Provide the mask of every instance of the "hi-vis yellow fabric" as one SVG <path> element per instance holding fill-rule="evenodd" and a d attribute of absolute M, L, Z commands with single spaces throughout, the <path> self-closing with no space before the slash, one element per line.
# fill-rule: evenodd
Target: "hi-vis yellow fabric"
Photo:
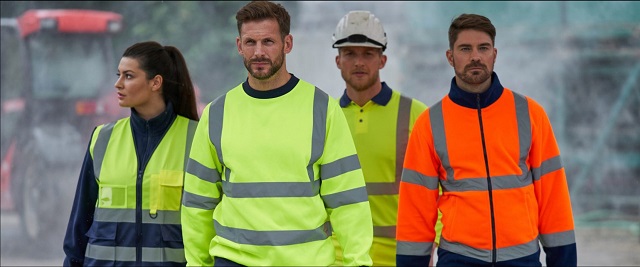
<path fill-rule="evenodd" d="M 372 263 L 368 254 L 373 234 L 370 209 L 363 176 L 347 124 L 338 104 L 325 93 L 300 79 L 292 90 L 283 95 L 270 98 L 256 98 L 247 94 L 241 84 L 207 105 L 196 131 L 186 175 L 182 215 L 185 250 L 188 265 L 196 266 L 211 265 L 214 257 L 221 257 L 246 266 L 327 266 L 334 262 L 334 247 L 330 237 L 332 230 L 336 232 L 341 245 L 345 248 L 345 265 L 368 266 Z"/>

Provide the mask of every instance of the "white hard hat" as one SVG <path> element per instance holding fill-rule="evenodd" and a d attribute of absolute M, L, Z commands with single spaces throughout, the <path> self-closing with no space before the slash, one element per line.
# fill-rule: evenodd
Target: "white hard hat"
<path fill-rule="evenodd" d="M 349 46 L 361 46 L 382 48 L 384 52 L 387 45 L 387 39 L 386 34 L 382 25 L 378 18 L 368 11 L 351 11 L 341 19 L 336 27 L 333 37 L 334 42 L 332 46 L 334 48 Z"/>

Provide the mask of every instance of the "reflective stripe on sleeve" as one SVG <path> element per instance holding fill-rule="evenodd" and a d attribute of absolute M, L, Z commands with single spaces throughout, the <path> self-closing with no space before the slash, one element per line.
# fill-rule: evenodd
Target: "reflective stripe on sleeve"
<path fill-rule="evenodd" d="M 323 196 L 323 199 L 328 208 L 334 209 L 346 205 L 358 203 L 368 201 L 367 193 L 365 187 L 359 187 L 361 188 L 356 188 L 336 193 Z"/>
<path fill-rule="evenodd" d="M 422 256 L 430 255 L 433 246 L 433 242 L 419 242 L 401 241 L 397 241 L 397 254 L 401 255 Z"/>
<path fill-rule="evenodd" d="M 568 231 L 561 232 L 550 234 L 541 234 L 540 236 L 540 240 L 543 246 L 546 247 L 555 247 L 567 245 L 575 243 L 575 233 L 572 229 Z"/>
<path fill-rule="evenodd" d="M 360 169 L 360 164 L 357 155 L 353 153 L 353 155 L 342 158 L 330 163 L 325 164 L 320 167 L 321 171 L 320 174 L 322 180 L 329 179 L 343 174 L 355 170 Z"/>
<path fill-rule="evenodd" d="M 532 169 L 534 181 L 538 181 L 541 177 L 547 174 L 560 169 L 563 168 L 563 164 L 560 156 L 556 156 L 546 160 L 542 162 L 540 167 Z"/>
<path fill-rule="evenodd" d="M 186 207 L 202 209 L 207 210 L 213 210 L 218 205 L 222 198 L 212 198 L 194 194 L 187 191 L 183 191 L 183 200 L 182 204 Z"/>
<path fill-rule="evenodd" d="M 220 176 L 216 169 L 212 169 L 205 166 L 201 164 L 197 161 L 190 158 L 187 165 L 186 172 L 195 176 L 202 180 L 210 182 L 215 183 L 220 181 Z"/>
<path fill-rule="evenodd" d="M 427 188 L 431 190 L 435 190 L 438 189 L 438 181 L 439 181 L 438 177 L 426 176 L 416 171 L 409 169 L 404 168 L 402 180 L 404 182 L 415 184 L 426 187 Z"/>

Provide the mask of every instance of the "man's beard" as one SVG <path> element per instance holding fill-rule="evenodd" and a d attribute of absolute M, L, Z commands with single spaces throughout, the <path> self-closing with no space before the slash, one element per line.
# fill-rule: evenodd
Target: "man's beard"
<path fill-rule="evenodd" d="M 373 86 L 378 80 L 379 75 L 372 75 L 370 79 L 364 81 L 364 83 L 356 83 L 352 81 L 349 76 L 344 76 L 343 74 L 343 77 L 347 84 L 356 91 L 361 92 L 366 90 Z"/>
<path fill-rule="evenodd" d="M 458 77 L 463 81 L 468 84 L 480 84 L 491 78 L 491 72 L 490 74 L 486 66 L 486 65 L 480 63 L 474 62 L 472 62 L 472 63 L 466 66 L 462 72 L 455 71 L 457 77 Z M 473 67 L 481 67 L 482 71 L 478 74 L 474 75 L 475 74 L 467 74 L 469 69 Z M 454 64 L 454 68 L 455 70 L 455 66 Z"/>
<path fill-rule="evenodd" d="M 270 78 L 279 71 L 282 66 L 284 62 L 284 53 L 281 53 L 279 57 L 275 59 L 275 63 L 270 60 L 265 58 L 253 59 L 248 60 L 246 59 L 244 60 L 244 64 L 251 76 L 259 80 L 266 80 Z M 254 72 L 250 64 L 254 62 L 268 62 L 270 67 L 266 73 L 262 73 L 258 71 Z"/>

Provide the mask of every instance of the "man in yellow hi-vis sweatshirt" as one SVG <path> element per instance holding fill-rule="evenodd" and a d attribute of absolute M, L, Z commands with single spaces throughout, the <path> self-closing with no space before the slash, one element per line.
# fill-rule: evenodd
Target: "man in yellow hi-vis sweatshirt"
<path fill-rule="evenodd" d="M 334 231 L 344 251 L 344 264 L 352 266 L 371 266 L 372 262 L 369 254 L 373 233 L 370 209 L 363 175 L 346 120 L 337 102 L 315 86 L 287 72 L 285 56 L 293 48 L 293 39 L 289 32 L 290 16 L 281 5 L 266 1 L 254 1 L 241 8 L 236 15 L 238 26 L 237 48 L 249 73 L 247 80 L 207 105 L 195 133 L 185 178 L 182 212 L 182 227 L 187 265 L 199 266 L 328 266 L 335 261 L 335 251 L 331 236 Z"/>

